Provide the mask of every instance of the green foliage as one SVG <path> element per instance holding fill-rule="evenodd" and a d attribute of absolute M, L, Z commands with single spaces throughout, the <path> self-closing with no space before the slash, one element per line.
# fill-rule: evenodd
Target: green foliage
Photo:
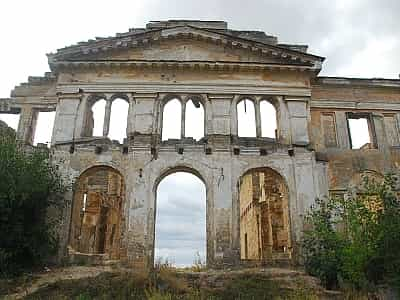
<path fill-rule="evenodd" d="M 47 218 L 50 206 L 59 208 L 62 202 L 62 195 L 65 189 L 56 169 L 49 163 L 47 151 L 33 150 L 29 153 L 25 152 L 17 143 L 13 135 L 4 134 L 0 136 L 0 275 L 15 275 L 25 270 L 29 270 L 42 264 L 47 257 L 55 252 L 57 248 L 57 236 L 54 228 L 58 218 Z"/>
<path fill-rule="evenodd" d="M 306 222 L 312 225 L 312 230 L 306 230 L 304 234 L 303 245 L 305 257 L 305 263 L 306 269 L 310 274 L 319 278 L 325 286 L 332 287 L 337 283 L 337 275 L 339 271 L 340 251 L 344 246 L 343 241 L 334 229 L 334 213 L 336 210 L 335 202 L 331 201 L 326 202 L 318 199 L 316 208 L 311 209 L 306 218 Z"/>
<path fill-rule="evenodd" d="M 395 176 L 387 175 L 381 183 L 370 181 L 367 176 L 363 178 L 363 186 L 359 188 L 360 193 L 347 199 L 339 198 L 332 198 L 325 201 L 317 200 L 316 206 L 312 207 L 305 219 L 307 229 L 304 231 L 303 246 L 305 265 L 307 272 L 320 278 L 324 285 L 330 288 L 338 287 L 339 283 L 358 289 L 364 289 L 373 284 L 388 282 L 400 287 L 400 252 L 396 250 L 400 248 L 400 202 L 395 193 Z"/>

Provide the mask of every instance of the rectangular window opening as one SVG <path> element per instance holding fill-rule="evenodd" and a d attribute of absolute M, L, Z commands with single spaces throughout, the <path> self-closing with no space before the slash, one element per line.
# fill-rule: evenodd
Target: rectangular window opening
<path fill-rule="evenodd" d="M 370 149 L 375 148 L 374 137 L 374 131 L 371 120 L 371 117 L 369 113 L 347 113 L 347 120 L 349 129 L 349 133 L 350 143 L 351 149 Z"/>
<path fill-rule="evenodd" d="M 34 134 L 34 143 L 35 147 L 38 143 L 41 144 L 46 144 L 48 148 L 49 146 L 50 148 L 51 141 L 54 122 L 55 116 L 55 111 L 41 111 L 38 113 L 36 127 Z"/>

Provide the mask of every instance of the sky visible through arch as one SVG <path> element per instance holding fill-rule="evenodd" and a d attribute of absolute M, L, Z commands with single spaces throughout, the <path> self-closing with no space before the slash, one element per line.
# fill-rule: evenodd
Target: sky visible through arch
<path fill-rule="evenodd" d="M 193 264 L 196 259 L 200 258 L 202 262 L 205 262 L 206 248 L 206 189 L 204 184 L 197 176 L 184 172 L 178 172 L 165 177 L 158 186 L 157 191 L 157 198 L 155 244 L 155 261 L 159 260 L 163 262 L 167 260 L 180 267 L 189 266 Z"/>
<path fill-rule="evenodd" d="M 119 32 L 125 32 L 132 27 L 142 27 L 151 20 L 183 19 L 226 20 L 230 28 L 248 30 L 261 30 L 278 37 L 281 42 L 308 44 L 310 53 L 327 57 L 320 75 L 359 77 L 399 78 L 400 68 L 400 40 L 399 36 L 400 20 L 400 0 L 358 0 L 316 1 L 292 0 L 270 1 L 259 0 L 249 2 L 244 5 L 242 0 L 168 0 L 131 1 L 119 0 L 110 1 L 96 0 L 79 1 L 75 0 L 66 1 L 48 0 L 31 1 L 15 0 L 3 0 L 1 4 L 0 33 L 3 42 L 0 48 L 0 98 L 8 98 L 14 86 L 27 81 L 28 76 L 40 76 L 49 71 L 46 54 L 60 48 L 99 36 L 112 36 Z M 46 142 L 52 130 L 50 119 L 41 121 L 43 125 L 38 135 L 41 142 Z M 171 199 L 179 197 L 174 194 L 177 184 L 167 182 L 163 192 Z M 0 115 L 0 119 L 16 129 L 19 117 Z M 187 194 L 193 194 L 197 191 L 192 185 L 188 185 L 192 192 Z M 357 138 L 361 136 L 363 131 L 356 128 Z M 187 251 L 187 257 L 193 254 L 194 248 Z M 177 207 L 173 215 L 179 214 L 180 207 Z M 185 180 L 179 186 L 185 186 Z M 126 129 L 121 125 L 120 131 Z"/>

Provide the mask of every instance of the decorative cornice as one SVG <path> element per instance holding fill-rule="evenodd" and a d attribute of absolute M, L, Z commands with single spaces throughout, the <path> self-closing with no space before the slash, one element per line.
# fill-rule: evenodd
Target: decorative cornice
<path fill-rule="evenodd" d="M 171 83 L 167 84 L 157 83 L 139 83 L 127 83 L 123 84 L 103 83 L 90 84 L 84 83 L 59 83 L 57 87 L 57 93 L 71 93 L 71 91 L 80 91 L 86 93 L 114 93 L 118 92 L 123 93 L 171 93 L 206 94 L 210 93 L 217 94 L 242 94 L 247 95 L 251 94 L 264 95 L 282 95 L 286 96 L 311 97 L 311 91 L 309 88 L 305 88 L 290 86 L 275 87 L 255 85 L 225 84 L 175 84 Z"/>
<path fill-rule="evenodd" d="M 232 71 L 251 70 L 259 71 L 268 70 L 281 70 L 298 71 L 302 72 L 315 70 L 313 66 L 276 64 L 270 63 L 259 63 L 237 62 L 215 61 L 172 61 L 166 60 L 164 61 L 154 60 L 102 60 L 100 61 L 62 61 L 54 62 L 52 65 L 53 70 L 60 71 L 82 69 L 83 70 L 103 67 L 116 69 L 127 68 L 151 68 L 188 69 L 211 70 L 228 70 Z"/>

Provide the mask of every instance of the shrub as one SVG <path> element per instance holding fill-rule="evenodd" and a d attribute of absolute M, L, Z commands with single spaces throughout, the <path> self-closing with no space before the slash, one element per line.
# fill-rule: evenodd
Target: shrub
<path fill-rule="evenodd" d="M 323 284 L 329 288 L 333 288 L 337 286 L 337 281 L 340 263 L 340 254 L 344 246 L 344 241 L 341 237 L 335 230 L 335 223 L 334 213 L 336 210 L 336 203 L 333 201 L 324 201 L 317 199 L 316 204 L 306 216 L 306 223 L 310 225 L 311 229 L 305 230 L 302 244 L 303 245 L 306 271 L 312 275 L 320 278 Z"/>
<path fill-rule="evenodd" d="M 395 176 L 387 175 L 381 183 L 370 181 L 367 177 L 363 178 L 363 185 L 359 193 L 349 199 L 333 198 L 325 200 L 317 200 L 316 205 L 311 208 L 305 218 L 306 228 L 302 243 L 306 270 L 309 274 L 319 277 L 325 286 L 329 288 L 337 287 L 341 283 L 357 289 L 364 289 L 370 285 L 385 282 L 389 282 L 400 287 L 400 254 L 397 250 L 400 246 L 400 203 L 396 196 L 395 189 Z"/>
<path fill-rule="evenodd" d="M 14 136 L 9 134 L 1 134 L 0 139 L 0 275 L 16 275 L 21 272 L 41 265 L 49 255 L 54 254 L 57 248 L 57 236 L 54 228 L 58 218 L 48 218 L 47 214 L 50 207 L 54 206 L 59 207 L 62 202 L 62 195 L 65 189 L 55 167 L 50 164 L 47 151 L 41 151 L 33 150 L 27 153 L 17 143 Z"/>

